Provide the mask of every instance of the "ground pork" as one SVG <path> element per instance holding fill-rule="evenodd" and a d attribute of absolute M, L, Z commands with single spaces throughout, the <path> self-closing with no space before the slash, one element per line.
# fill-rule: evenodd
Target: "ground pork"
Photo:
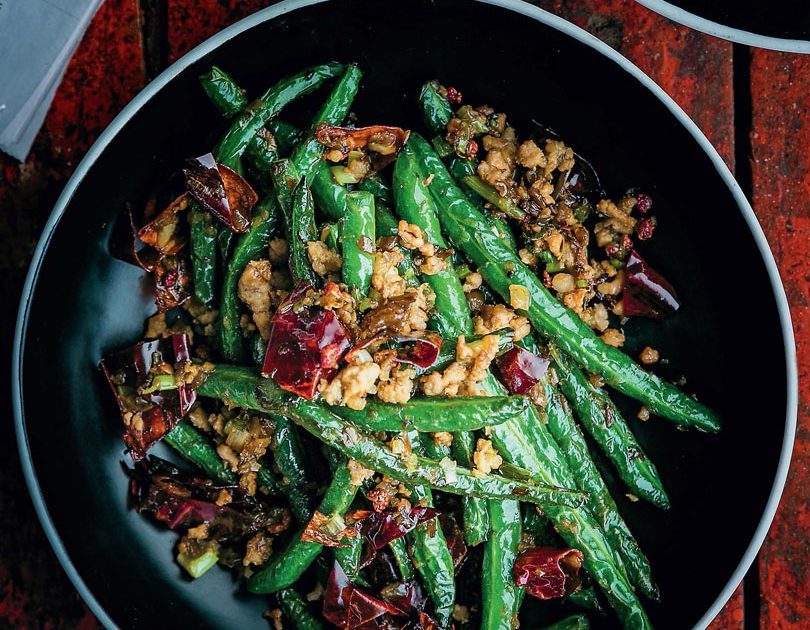
<path fill-rule="evenodd" d="M 272 275 L 271 263 L 267 260 L 256 260 L 247 264 L 238 281 L 237 293 L 239 298 L 251 311 L 253 320 L 263 339 L 267 339 L 269 335 L 271 314 L 277 304 L 275 303 L 278 299 L 270 283 Z"/>
<path fill-rule="evenodd" d="M 528 319 L 515 313 L 512 309 L 502 304 L 484 304 L 480 310 L 480 314 L 475 317 L 473 321 L 475 334 L 488 334 L 507 327 L 511 327 L 514 331 L 514 340 L 517 341 L 521 339 L 531 332 L 531 326 Z"/>
<path fill-rule="evenodd" d="M 418 251 L 424 259 L 419 268 L 421 273 L 428 275 L 434 275 L 446 269 L 447 265 L 445 259 L 436 255 L 437 251 L 434 245 L 430 243 L 426 240 L 420 227 L 414 224 L 410 224 L 403 220 L 398 223 L 398 235 L 400 242 L 406 249 Z"/>
<path fill-rule="evenodd" d="M 274 265 L 280 265 L 284 264 L 288 261 L 289 253 L 288 245 L 286 240 L 282 238 L 274 238 L 269 240 L 268 251 L 269 261 Z"/>
<path fill-rule="evenodd" d="M 354 299 L 348 291 L 345 285 L 339 285 L 335 283 L 327 283 L 324 287 L 320 301 L 320 306 L 327 310 L 332 310 L 343 324 L 347 325 L 352 330 L 356 328 L 357 316 Z"/>
<path fill-rule="evenodd" d="M 379 365 L 381 370 L 377 387 L 377 397 L 384 402 L 398 404 L 405 404 L 412 396 L 416 373 L 415 369 L 401 364 L 395 361 L 396 351 L 392 350 L 383 350 L 375 354 L 374 361 Z"/>
<path fill-rule="evenodd" d="M 476 272 L 470 272 L 464 279 L 462 287 L 465 293 L 469 293 L 472 291 L 479 289 L 483 282 L 483 279 L 480 273 Z"/>
<path fill-rule="evenodd" d="M 517 143 L 515 131 L 512 127 L 506 127 L 503 133 L 498 137 L 491 135 L 485 135 L 482 140 L 484 148 L 487 152 L 485 159 L 480 162 L 477 171 L 482 180 L 496 188 L 503 196 L 513 184 L 511 180 L 512 174 L 515 168 L 517 155 Z"/>
<path fill-rule="evenodd" d="M 347 466 L 349 471 L 351 481 L 354 486 L 360 486 L 367 480 L 374 476 L 374 471 L 365 467 L 354 459 L 350 459 Z"/>
<path fill-rule="evenodd" d="M 483 393 L 477 385 L 487 377 L 490 364 L 497 354 L 499 347 L 497 335 L 487 335 L 478 342 L 472 345 L 467 345 L 464 336 L 459 336 L 456 349 L 456 361 L 452 362 L 443 372 L 434 372 L 421 378 L 420 382 L 422 389 L 426 396 L 477 396 Z"/>
<path fill-rule="evenodd" d="M 607 328 L 601 336 L 602 340 L 607 344 L 618 348 L 624 345 L 625 339 L 625 335 L 618 330 L 611 328 Z"/>
<path fill-rule="evenodd" d="M 376 392 L 376 381 L 380 374 L 380 368 L 376 363 L 368 362 L 360 364 L 347 365 L 327 384 L 321 380 L 321 392 L 327 403 L 335 405 L 344 405 L 356 410 L 363 410 L 366 405 L 366 397 L 370 394 Z"/>
<path fill-rule="evenodd" d="M 342 258 L 338 253 L 331 249 L 322 241 L 311 241 L 307 243 L 307 253 L 315 273 L 322 277 L 326 277 L 330 274 L 337 273 L 341 270 L 342 262 Z"/>
<path fill-rule="evenodd" d="M 383 299 L 400 296 L 404 294 L 406 287 L 406 281 L 400 276 L 397 265 L 403 262 L 404 258 L 402 253 L 396 249 L 389 251 L 383 251 L 375 253 L 373 266 L 372 281 L 373 288 L 380 294 Z"/>
<path fill-rule="evenodd" d="M 442 372 L 433 372 L 421 378 L 420 383 L 423 391 L 426 396 L 456 396 L 462 383 L 465 381 L 468 375 L 468 367 L 458 362 L 453 362 Z"/>
<path fill-rule="evenodd" d="M 572 169 L 575 164 L 573 150 L 560 141 L 548 139 L 546 143 L 544 150 L 546 158 L 546 164 L 544 167 L 545 175 L 548 177 L 554 170 L 565 171 Z"/>
<path fill-rule="evenodd" d="M 452 445 L 453 439 L 453 434 L 449 432 L 437 432 L 432 434 L 433 443 L 437 446 L 448 447 Z"/>
<path fill-rule="evenodd" d="M 252 564 L 258 566 L 264 564 L 269 558 L 272 553 L 272 548 L 273 538 L 261 532 L 259 532 L 249 539 L 246 546 L 246 552 L 242 561 L 243 566 L 247 567 Z"/>
<path fill-rule="evenodd" d="M 503 463 L 503 459 L 494 448 L 490 440 L 479 438 L 476 445 L 476 450 L 473 455 L 473 459 L 475 464 L 475 469 L 481 473 L 488 474 L 493 470 L 498 469 Z"/>
<path fill-rule="evenodd" d="M 520 144 L 517 153 L 517 163 L 527 168 L 532 169 L 539 167 L 545 167 L 547 163 L 546 155 L 537 145 L 533 140 L 527 140 Z"/>

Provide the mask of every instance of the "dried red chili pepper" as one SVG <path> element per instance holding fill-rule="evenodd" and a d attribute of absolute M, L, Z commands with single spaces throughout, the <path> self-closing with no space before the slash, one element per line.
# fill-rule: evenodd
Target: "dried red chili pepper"
<path fill-rule="evenodd" d="M 184 193 L 172 201 L 170 205 L 137 231 L 137 237 L 144 243 L 163 255 L 170 256 L 177 254 L 185 245 L 187 241 L 186 231 L 181 229 L 181 215 L 188 209 L 190 199 L 188 193 Z"/>
<path fill-rule="evenodd" d="M 261 376 L 273 378 L 281 388 L 308 399 L 314 398 L 320 380 L 332 376 L 337 370 L 338 363 L 351 346 L 349 333 L 333 312 L 314 305 L 303 305 L 303 299 L 312 289 L 312 285 L 303 285 L 292 292 L 272 318 L 270 333 Z"/>
<path fill-rule="evenodd" d="M 170 463 L 155 457 L 151 457 L 138 463 L 134 469 L 129 471 L 130 481 L 130 496 L 139 512 L 147 512 L 174 530 L 184 530 L 204 524 L 208 525 L 206 539 L 221 542 L 237 540 L 261 530 L 283 531 L 289 524 L 291 518 L 286 508 L 270 508 L 255 500 L 237 486 L 223 486 L 204 479 L 182 473 Z M 218 505 L 217 501 L 224 490 L 232 500 L 226 505 Z"/>
<path fill-rule="evenodd" d="M 394 161 L 398 152 L 408 139 L 410 132 L 397 127 L 377 125 L 359 128 L 351 128 L 322 124 L 317 127 L 315 138 L 329 150 L 326 157 L 331 161 L 336 162 L 346 159 L 351 151 L 366 148 L 373 170 L 379 170 Z"/>
<path fill-rule="evenodd" d="M 373 550 L 381 549 L 394 539 L 404 536 L 419 524 L 436 517 L 439 513 L 434 508 L 423 506 L 416 506 L 404 509 L 394 508 L 379 512 L 359 510 L 352 513 L 352 520 L 358 524 L 358 530 Z"/>
<path fill-rule="evenodd" d="M 524 587 L 529 594 L 540 599 L 548 599 L 561 598 L 575 590 L 580 585 L 579 571 L 583 562 L 583 556 L 581 552 L 575 549 L 557 549 L 549 547 L 535 547 L 521 552 L 515 562 L 513 570 L 516 584 L 520 587 Z"/>
<path fill-rule="evenodd" d="M 423 369 L 427 369 L 435 363 L 439 355 L 443 339 L 438 333 L 429 332 L 418 334 L 414 333 L 407 335 L 386 332 L 384 331 L 370 338 L 355 346 L 347 357 L 353 353 L 373 346 L 377 349 L 384 344 L 387 349 L 393 344 L 397 344 L 393 358 L 396 362 L 414 365 Z"/>
<path fill-rule="evenodd" d="M 672 315 L 679 309 L 681 304 L 673 286 L 633 250 L 626 261 L 624 283 L 622 300 L 623 314 L 628 317 L 641 316 L 653 319 L 661 319 Z"/>
<path fill-rule="evenodd" d="M 517 394 L 527 394 L 532 387 L 538 383 L 549 367 L 549 360 L 539 356 L 520 347 L 515 346 L 495 359 L 503 381 L 510 393 Z"/>
<path fill-rule="evenodd" d="M 325 592 L 323 610 L 323 615 L 326 619 L 340 628 L 358 628 L 376 620 L 383 615 L 388 614 L 397 615 L 401 612 L 396 606 L 375 597 L 353 585 L 339 564 L 335 561 Z M 370 624 L 370 629 L 378 626 Z"/>
<path fill-rule="evenodd" d="M 243 233 L 249 231 L 251 212 L 259 197 L 245 179 L 227 166 L 217 163 L 211 153 L 199 157 L 188 159 L 184 170 L 187 190 L 200 204 L 233 231 Z"/>
<path fill-rule="evenodd" d="M 468 550 L 463 533 L 456 520 L 450 514 L 442 514 L 440 518 L 440 523 L 442 531 L 444 535 L 453 561 L 454 568 L 454 572 L 457 576 L 467 556 Z"/>
<path fill-rule="evenodd" d="M 189 410 L 196 399 L 196 387 L 192 384 L 175 385 L 174 371 L 191 361 L 186 334 L 175 334 L 167 338 L 139 343 L 132 347 L 105 357 L 99 364 L 111 387 L 126 427 L 124 438 L 133 460 L 137 461 L 143 458 L 150 447 L 175 427 L 177 423 Z M 165 381 L 165 385 L 160 385 L 159 377 Z M 165 370 L 159 371 L 160 366 L 166 366 Z"/>

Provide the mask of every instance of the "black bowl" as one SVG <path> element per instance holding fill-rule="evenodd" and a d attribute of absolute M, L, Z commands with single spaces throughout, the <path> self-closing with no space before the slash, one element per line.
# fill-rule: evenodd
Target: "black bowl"
<path fill-rule="evenodd" d="M 676 22 L 717 37 L 746 45 L 788 52 L 810 54 L 810 4 L 805 0 L 714 0 L 707 2 L 703 0 L 636 0 L 641 4 Z"/>
<path fill-rule="evenodd" d="M 710 621 L 741 579 L 770 525 L 786 474 L 795 426 L 796 376 L 792 331 L 783 289 L 765 239 L 750 208 L 720 157 L 692 122 L 649 78 L 611 49 L 573 25 L 526 4 L 505 1 L 495 4 L 451 0 L 410 2 L 366 0 L 356 2 L 284 3 L 258 13 L 210 39 L 159 76 L 114 120 L 77 169 L 50 218 L 32 263 L 19 314 L 13 384 L 19 444 L 29 486 L 44 528 L 70 578 L 103 624 L 136 627 L 186 626 L 264 628 L 265 599 L 246 595 L 225 571 L 215 570 L 196 582 L 185 579 L 172 557 L 176 537 L 126 509 L 120 420 L 96 367 L 102 354 L 137 340 L 152 305 L 141 271 L 111 257 L 107 247 L 113 225 L 128 201 L 139 200 L 187 157 L 205 152 L 224 126 L 198 87 L 196 76 L 216 62 L 254 93 L 291 71 L 329 59 L 357 60 L 367 73 L 355 108 L 360 120 L 420 126 L 415 97 L 422 82 L 433 77 L 462 87 L 471 102 L 489 102 L 525 131 L 536 120 L 552 127 L 596 166 L 607 189 L 616 196 L 631 184 L 652 192 L 660 222 L 655 248 L 647 252 L 651 263 L 674 282 L 684 298 L 683 313 L 663 324 L 632 324 L 629 350 L 651 343 L 672 359 L 673 368 L 688 375 L 690 387 L 725 416 L 725 429 L 718 437 L 680 432 L 663 419 L 633 425 L 669 487 L 673 508 L 667 512 L 626 500 L 616 485 L 620 506 L 650 557 L 663 592 L 663 604 L 648 607 L 657 626 L 681 628 Z M 620 398 L 631 418 L 638 408 Z"/>

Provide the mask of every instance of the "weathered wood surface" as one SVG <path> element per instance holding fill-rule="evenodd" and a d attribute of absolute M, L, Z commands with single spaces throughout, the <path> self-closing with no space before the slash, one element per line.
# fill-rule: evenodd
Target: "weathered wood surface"
<path fill-rule="evenodd" d="M 0 406 L 0 557 L 0 628 L 79 628 L 88 630 L 97 626 L 96 620 L 81 601 L 56 560 L 37 520 L 22 478 L 13 430 L 10 397 L 10 355 L 18 301 L 27 266 L 38 236 L 65 182 L 96 137 L 145 84 L 138 0 L 107 0 L 94 19 L 69 66 L 44 125 L 27 160 L 21 165 L 0 153 L 0 331 Z"/>
<path fill-rule="evenodd" d="M 715 630 L 738 630 L 758 624 L 762 629 L 810 627 L 808 560 L 810 556 L 810 518 L 807 513 L 810 400 L 810 214 L 810 57 L 739 49 L 733 54 L 732 45 L 669 22 L 630 0 L 539 0 L 536 4 L 578 24 L 627 56 L 666 90 L 696 122 L 733 170 L 738 159 L 743 188 L 751 191 L 754 207 L 774 250 L 791 304 L 798 345 L 801 386 L 800 427 L 793 466 L 783 502 L 758 562 L 758 580 L 749 576 L 745 594 L 760 594 L 760 610 L 749 601 L 747 625 L 741 587 L 711 626 Z M 16 305 L 27 264 L 37 237 L 58 194 L 75 165 L 107 123 L 159 69 L 227 25 L 272 2 L 268 0 L 107 0 L 92 24 L 72 63 L 30 157 L 20 165 L 0 155 L 0 320 L 4 334 L 0 339 L 0 355 L 9 356 Z M 0 429 L 0 454 L 5 464 L 0 470 L 0 627 L 94 628 L 97 623 L 78 598 L 51 553 L 35 517 L 22 480 L 13 438 L 8 394 L 2 397 L 5 411 Z M 9 380 L 7 360 L 0 375 L 6 393 Z M 736 88 L 742 92 L 735 94 L 734 63 L 740 64 Z M 736 112 L 741 125 L 735 130 L 735 106 L 751 110 Z M 735 137 L 745 142 L 735 149 Z"/>
<path fill-rule="evenodd" d="M 752 159 L 753 204 L 774 253 L 791 307 L 798 352 L 799 380 L 799 425 L 788 482 L 774 523 L 759 556 L 760 627 L 764 629 L 810 628 L 810 512 L 808 508 L 810 481 L 810 263 L 807 256 L 810 251 L 810 56 L 790 55 L 766 51 L 754 51 L 751 65 L 752 119 L 751 145 Z"/>

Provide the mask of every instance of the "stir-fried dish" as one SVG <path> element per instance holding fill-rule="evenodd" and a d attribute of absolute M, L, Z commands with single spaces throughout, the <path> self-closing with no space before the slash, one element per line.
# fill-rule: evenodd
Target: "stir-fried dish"
<path fill-rule="evenodd" d="M 130 501 L 138 512 L 179 533 L 175 559 L 191 578 L 199 578 L 219 563 L 252 593 L 268 596 L 268 623 L 277 628 L 516 628 L 525 599 L 548 600 L 549 611 L 576 611 L 552 627 L 583 628 L 608 605 L 627 628 L 651 627 L 641 601 L 660 597 L 650 566 L 609 492 L 589 449 L 600 449 L 624 485 L 626 496 L 667 510 L 670 504 L 663 482 L 606 388 L 638 400 L 638 421 L 658 415 L 682 427 L 716 433 L 720 422 L 712 411 L 653 371 L 666 361 L 654 347 L 645 347 L 636 361 L 621 350 L 628 317 L 659 319 L 675 315 L 681 306 L 674 287 L 643 258 L 656 229 L 652 198 L 636 189 L 612 200 L 602 191 L 595 170 L 549 129 L 516 130 L 505 113 L 466 101 L 459 90 L 428 81 L 417 97 L 426 125 L 418 131 L 358 120 L 349 113 L 362 76 L 358 66 L 328 62 L 283 79 L 251 103 L 233 79 L 216 67 L 201 77 L 202 88 L 230 123 L 213 152 L 186 160 L 172 194 L 153 197 L 143 211 L 130 211 L 132 260 L 153 275 L 157 313 L 148 319 L 143 340 L 100 363 L 120 408 L 129 453 Z M 331 92 L 303 130 L 280 117 L 285 106 L 331 82 Z M 159 441 L 165 458 L 149 452 Z"/>

